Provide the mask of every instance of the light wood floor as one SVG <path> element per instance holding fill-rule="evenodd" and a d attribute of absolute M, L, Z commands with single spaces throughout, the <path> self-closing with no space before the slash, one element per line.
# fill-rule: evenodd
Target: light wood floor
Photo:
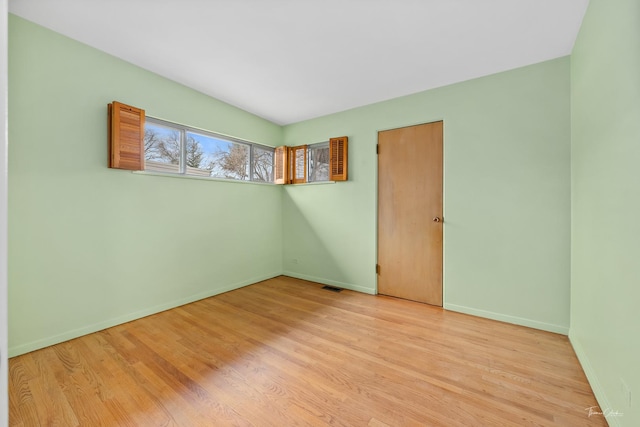
<path fill-rule="evenodd" d="M 588 416 L 587 408 L 598 405 L 566 337 L 558 335 L 460 314 L 408 301 L 347 291 L 333 293 L 314 283 L 280 277 L 10 359 L 10 426 L 274 426 L 321 425 L 356 426 L 602 426 L 607 424 L 601 415 Z"/>

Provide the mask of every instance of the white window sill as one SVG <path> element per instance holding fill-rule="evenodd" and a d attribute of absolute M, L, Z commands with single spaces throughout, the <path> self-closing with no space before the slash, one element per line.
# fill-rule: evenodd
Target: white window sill
<path fill-rule="evenodd" d="M 312 182 L 293 184 L 288 184 L 285 186 L 302 186 L 317 185 L 334 184 L 337 182 L 335 181 L 320 181 L 316 182 Z"/>
<path fill-rule="evenodd" d="M 171 178 L 186 179 L 190 179 L 221 182 L 228 183 L 240 184 L 261 185 L 273 186 L 274 184 L 269 182 L 249 181 L 229 179 L 209 177 L 193 175 L 180 174 L 168 173 L 149 171 L 134 171 L 131 173 L 138 175 L 144 175 Z"/>
<path fill-rule="evenodd" d="M 133 174 L 140 175 L 156 176 L 160 177 L 184 179 L 190 179 L 219 182 L 243 184 L 262 185 L 272 186 L 276 184 L 270 182 L 250 181 L 210 177 L 162 172 L 150 171 L 132 171 Z M 317 182 L 313 182 L 293 184 L 287 184 L 283 186 L 303 186 L 318 185 L 335 184 L 337 181 L 319 181 Z"/>

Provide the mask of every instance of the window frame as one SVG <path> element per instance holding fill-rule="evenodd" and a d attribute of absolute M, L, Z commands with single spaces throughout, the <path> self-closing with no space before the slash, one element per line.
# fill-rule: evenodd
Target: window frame
<path fill-rule="evenodd" d="M 239 138 L 207 130 L 181 124 L 151 116 L 146 116 L 145 121 L 145 127 L 143 127 L 143 136 L 147 124 L 156 125 L 177 130 L 179 133 L 180 155 L 179 159 L 178 172 L 169 172 L 146 169 L 146 154 L 143 147 L 143 167 L 142 172 L 163 175 L 226 181 L 235 182 L 248 182 L 275 185 L 274 181 L 254 180 L 254 156 L 256 147 L 272 154 L 272 160 L 271 164 L 272 170 L 271 175 L 275 177 L 275 147 L 257 143 Z M 187 133 L 191 133 L 222 140 L 226 142 L 248 147 L 248 174 L 247 179 L 242 179 L 214 176 L 206 176 L 190 173 L 186 164 L 187 156 Z"/>

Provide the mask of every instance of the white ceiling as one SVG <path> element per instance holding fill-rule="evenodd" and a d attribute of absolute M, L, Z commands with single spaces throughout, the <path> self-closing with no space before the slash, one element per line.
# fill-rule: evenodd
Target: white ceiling
<path fill-rule="evenodd" d="M 9 0 L 10 12 L 163 76 L 279 124 L 287 124 L 559 57 L 570 54 L 589 0 Z"/>

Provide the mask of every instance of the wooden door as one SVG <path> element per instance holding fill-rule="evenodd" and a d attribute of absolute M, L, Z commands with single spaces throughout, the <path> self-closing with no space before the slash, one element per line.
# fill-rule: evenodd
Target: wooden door
<path fill-rule="evenodd" d="M 443 214 L 443 121 L 378 132 L 378 293 L 436 305 L 442 306 Z"/>

